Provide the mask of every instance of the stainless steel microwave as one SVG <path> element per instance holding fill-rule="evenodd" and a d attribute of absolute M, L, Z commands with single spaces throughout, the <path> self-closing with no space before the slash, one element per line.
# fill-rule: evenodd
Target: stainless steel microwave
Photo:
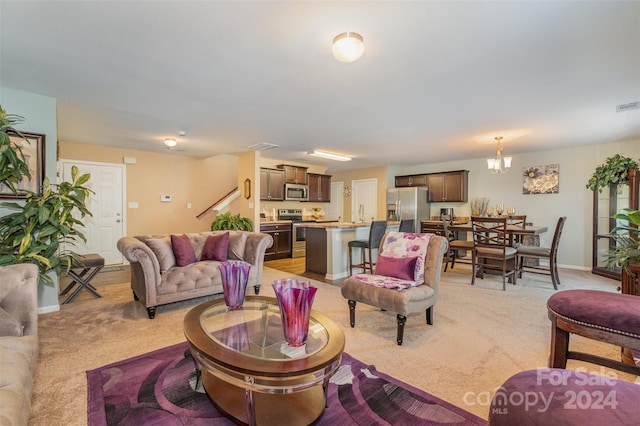
<path fill-rule="evenodd" d="M 294 201 L 308 201 L 308 186 L 299 184 L 285 184 L 285 200 Z"/>

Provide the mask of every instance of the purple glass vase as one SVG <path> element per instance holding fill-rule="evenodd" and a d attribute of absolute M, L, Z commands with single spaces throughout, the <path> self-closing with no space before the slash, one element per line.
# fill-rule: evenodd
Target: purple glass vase
<path fill-rule="evenodd" d="M 219 269 L 221 273 L 222 284 L 225 302 L 226 306 L 232 310 L 242 307 L 243 303 L 251 265 L 243 261 L 229 260 L 219 264 Z"/>
<path fill-rule="evenodd" d="M 272 284 L 280 310 L 285 340 L 289 346 L 297 347 L 305 344 L 307 340 L 311 308 L 317 288 L 310 285 L 310 283 L 293 279 L 281 279 L 273 282 Z"/>

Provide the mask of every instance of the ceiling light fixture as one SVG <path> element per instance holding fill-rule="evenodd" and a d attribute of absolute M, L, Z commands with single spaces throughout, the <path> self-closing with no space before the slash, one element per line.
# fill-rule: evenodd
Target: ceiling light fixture
<path fill-rule="evenodd" d="M 358 59 L 363 54 L 364 48 L 363 38 L 360 34 L 352 32 L 346 32 L 336 36 L 333 40 L 332 53 L 336 59 L 342 62 L 352 62 Z"/>
<path fill-rule="evenodd" d="M 344 155 L 336 154 L 323 151 L 315 150 L 314 151 L 310 151 L 309 150 L 308 155 L 339 161 L 351 161 L 352 158 Z"/>
<path fill-rule="evenodd" d="M 503 149 L 502 142 L 503 136 L 498 136 L 494 138 L 498 143 L 497 153 L 495 158 L 491 158 L 487 159 L 488 170 L 495 174 L 502 173 L 506 173 L 510 169 L 512 157 L 503 157 Z"/>
<path fill-rule="evenodd" d="M 173 138 L 165 138 L 164 143 L 167 147 L 174 147 L 177 145 L 177 141 Z"/>

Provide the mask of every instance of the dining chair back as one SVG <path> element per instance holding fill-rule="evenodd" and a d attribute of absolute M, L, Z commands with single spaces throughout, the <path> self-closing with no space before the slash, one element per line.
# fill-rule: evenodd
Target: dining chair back
<path fill-rule="evenodd" d="M 414 219 L 403 219 L 400 221 L 399 228 L 399 232 L 406 232 L 411 233 L 415 232 L 415 230 Z"/>
<path fill-rule="evenodd" d="M 445 256 L 445 266 L 444 271 L 447 272 L 449 261 L 453 270 L 456 260 L 460 263 L 466 263 L 473 264 L 474 252 L 474 242 L 472 241 L 457 239 L 455 232 L 451 229 L 452 219 L 450 215 L 441 215 L 443 226 L 443 236 L 447 239 L 449 244 L 447 252 Z M 467 251 L 471 252 L 471 260 L 464 259 L 458 257 L 460 251 Z"/>
<path fill-rule="evenodd" d="M 526 215 L 511 215 L 507 221 L 508 225 L 518 227 L 525 229 L 526 227 Z M 517 244 L 522 243 L 522 235 L 516 235 L 510 234 L 509 241 L 509 245 L 513 247 Z"/>
<path fill-rule="evenodd" d="M 560 217 L 557 222 L 552 242 L 549 247 L 543 247 L 525 246 L 521 245 L 517 247 L 518 270 L 518 275 L 521 276 L 523 272 L 550 275 L 555 290 L 560 283 L 557 265 L 557 258 L 559 242 L 566 219 L 566 217 Z M 548 267 L 544 265 L 526 265 L 525 259 L 542 259 L 548 261 Z"/>
<path fill-rule="evenodd" d="M 506 290 L 506 281 L 509 277 L 515 286 L 517 280 L 516 249 L 508 246 L 507 217 L 488 218 L 486 217 L 472 217 L 472 225 L 475 251 L 474 255 L 473 264 L 474 264 L 471 285 L 475 284 L 475 278 L 477 274 L 483 280 L 485 270 L 490 270 L 499 272 L 502 276 L 503 290 Z"/>
<path fill-rule="evenodd" d="M 349 276 L 353 275 L 353 269 L 356 268 L 362 269 L 364 274 L 368 271 L 373 274 L 374 261 L 373 263 L 372 251 L 379 248 L 387 226 L 387 221 L 383 220 L 378 221 L 372 221 L 370 228 L 369 236 L 367 240 L 353 240 L 348 242 L 348 252 Z M 353 264 L 353 248 L 359 248 L 361 252 L 361 262 L 357 264 Z"/>

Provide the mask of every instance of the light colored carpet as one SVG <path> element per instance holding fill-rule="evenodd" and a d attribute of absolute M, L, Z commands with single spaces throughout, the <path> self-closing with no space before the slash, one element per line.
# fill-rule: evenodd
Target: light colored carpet
<path fill-rule="evenodd" d="M 464 264 L 443 274 L 439 300 L 434 309 L 434 326 L 426 326 L 424 314 L 409 316 L 402 347 L 395 344 L 396 328 L 395 314 L 361 304 L 357 305 L 355 329 L 350 328 L 347 302 L 341 296 L 339 287 L 313 281 L 319 289 L 312 308 L 322 312 L 341 326 L 346 336 L 346 352 L 386 373 L 487 419 L 490 394 L 510 376 L 520 371 L 547 366 L 551 325 L 546 312 L 546 300 L 554 293 L 548 277 L 527 274 L 516 286 L 508 284 L 507 291 L 501 291 L 501 281 L 496 277 L 487 277 L 470 286 L 470 268 Z M 143 306 L 133 300 L 128 283 L 100 286 L 99 291 L 105 296 L 100 299 L 82 298 L 62 307 L 60 312 L 40 315 L 39 330 L 41 352 L 37 372 L 30 425 L 84 425 L 87 421 L 86 371 L 153 350 L 184 341 L 182 321 L 187 311 L 203 299 L 158 308 L 156 319 L 150 321 Z M 616 292 L 617 282 L 581 271 L 561 270 L 562 289 L 584 288 Z M 572 348 L 615 358 L 619 356 L 619 348 L 579 337 L 572 338 Z M 580 368 L 632 381 L 635 377 L 589 364 L 569 360 L 568 369 Z M 273 296 L 271 281 L 293 275 L 265 267 L 262 295 Z"/>

